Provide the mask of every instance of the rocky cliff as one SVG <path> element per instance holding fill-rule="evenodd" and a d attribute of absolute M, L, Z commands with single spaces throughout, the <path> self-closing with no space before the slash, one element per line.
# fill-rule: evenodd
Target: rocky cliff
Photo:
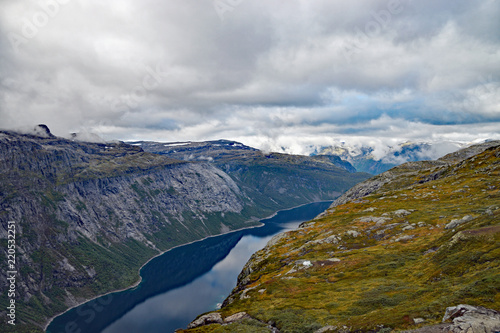
<path fill-rule="evenodd" d="M 319 199 L 330 199 L 367 176 L 351 173 L 328 164 L 319 173 L 317 167 L 289 166 L 287 176 L 278 176 L 283 169 L 263 168 L 268 185 L 258 189 L 231 176 L 216 165 L 208 163 L 183 161 L 163 155 L 146 152 L 141 147 L 120 143 L 98 143 L 80 142 L 54 137 L 46 127 L 38 126 L 35 135 L 24 135 L 12 132 L 0 132 L 0 241 L 6 258 L 9 226 L 14 223 L 16 234 L 16 268 L 17 272 L 15 298 L 17 303 L 16 332 L 38 330 L 55 314 L 92 296 L 131 285 L 138 280 L 138 268 L 151 257 L 174 246 L 212 235 L 257 224 L 259 219 L 277 210 Z M 6 318 L 5 310 L 9 301 L 6 296 L 7 278 L 5 274 L 0 277 L 1 306 L 0 315 Z M 285 182 L 295 177 L 305 180 L 305 185 Z M 259 177 L 259 172 L 252 175 L 240 170 L 241 177 Z M 328 171 L 335 173 L 335 177 L 328 176 Z"/>
<path fill-rule="evenodd" d="M 120 143 L 98 144 L 70 141 L 46 135 L 42 137 L 3 132 L 0 135 L 0 237 L 3 249 L 7 249 L 7 222 L 13 220 L 16 226 L 16 267 L 18 271 L 16 294 L 18 305 L 18 325 L 30 321 L 42 325 L 51 315 L 98 293 L 127 286 L 137 280 L 137 268 L 150 257 L 173 246 L 193 240 L 247 226 L 251 216 L 243 213 L 248 200 L 231 178 L 220 170 L 207 164 L 188 163 L 144 152 L 139 148 Z M 0 277 L 3 296 L 7 283 L 5 274 Z M 2 309 L 5 309 L 7 298 L 2 296 Z"/>
<path fill-rule="evenodd" d="M 436 161 L 408 163 L 360 184 L 340 199 L 326 212 L 312 221 L 302 224 L 301 228 L 274 237 L 264 249 L 254 254 L 242 270 L 237 286 L 226 300 L 221 310 L 201 316 L 191 324 L 186 332 L 389 332 L 393 331 L 424 332 L 496 332 L 500 326 L 500 187 L 500 142 L 491 142 L 448 155 Z"/>
<path fill-rule="evenodd" d="M 208 163 L 224 171 L 251 197 L 255 199 L 254 203 L 262 209 L 276 210 L 274 207 L 295 206 L 304 202 L 319 201 L 323 199 L 336 197 L 358 182 L 369 178 L 369 174 L 355 173 L 355 169 L 348 163 L 335 156 L 309 156 L 291 155 L 276 153 L 265 153 L 237 142 L 225 140 L 199 142 L 162 143 L 152 142 L 134 142 L 133 144 L 141 147 L 146 151 L 185 161 Z"/>

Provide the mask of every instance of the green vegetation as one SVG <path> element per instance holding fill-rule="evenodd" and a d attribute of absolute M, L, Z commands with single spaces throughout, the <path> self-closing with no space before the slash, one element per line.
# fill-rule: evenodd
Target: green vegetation
<path fill-rule="evenodd" d="M 21 268 L 22 277 L 35 279 L 40 286 L 40 291 L 30 297 L 28 301 L 21 299 L 16 300 L 17 309 L 16 313 L 18 326 L 11 332 L 41 332 L 41 329 L 31 325 L 21 325 L 20 323 L 27 318 L 34 322 L 44 322 L 46 318 L 51 316 L 55 313 L 65 311 L 67 306 L 64 302 L 66 295 L 66 290 L 76 296 L 80 297 L 89 298 L 101 293 L 105 290 L 114 290 L 128 287 L 139 279 L 138 269 L 144 262 L 157 253 L 144 245 L 134 240 L 129 240 L 124 243 L 117 243 L 107 249 L 80 236 L 77 241 L 71 244 L 63 243 L 58 249 L 43 247 L 30 255 L 34 263 L 34 268 L 26 267 Z M 53 273 L 57 272 L 63 255 L 73 259 L 80 264 L 74 267 L 71 277 L 79 280 L 79 288 L 66 288 L 66 281 L 53 278 Z M 8 298 L 0 298 L 0 306 L 7 307 Z M 50 303 L 46 304 L 49 298 Z M 87 277 L 82 279 L 82 275 Z"/>
<path fill-rule="evenodd" d="M 42 193 L 39 194 L 41 199 L 42 205 L 46 206 L 46 207 L 54 209 L 57 207 L 57 203 L 64 200 L 64 195 L 60 193 L 53 190 L 49 190 L 48 192 Z"/>

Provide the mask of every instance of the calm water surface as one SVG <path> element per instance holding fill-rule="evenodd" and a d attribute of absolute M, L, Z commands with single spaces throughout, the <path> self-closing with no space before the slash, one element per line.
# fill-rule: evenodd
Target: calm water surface
<path fill-rule="evenodd" d="M 199 314 L 216 309 L 236 285 L 237 277 L 244 265 L 253 253 L 263 248 L 272 236 L 287 229 L 295 229 L 300 223 L 311 219 L 328 208 L 331 202 L 318 202 L 279 212 L 273 217 L 261 221 L 265 223 L 263 227 L 247 229 L 210 238 L 173 249 L 150 261 L 141 271 L 142 282 L 135 288 L 110 294 L 84 304 L 54 319 L 47 331 L 51 333 L 124 333 L 169 333 L 178 328 L 184 328 Z"/>

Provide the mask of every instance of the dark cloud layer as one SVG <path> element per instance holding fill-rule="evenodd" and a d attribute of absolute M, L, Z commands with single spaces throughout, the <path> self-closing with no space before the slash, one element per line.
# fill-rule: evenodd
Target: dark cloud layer
<path fill-rule="evenodd" d="M 367 0 L 354 2 L 325 0 L 274 2 L 259 0 L 170 1 L 94 0 L 3 0 L 0 4 L 0 127 L 13 129 L 46 122 L 58 136 L 73 131 L 91 131 L 110 139 L 150 139 L 167 141 L 227 138 L 268 149 L 286 149 L 293 152 L 305 152 L 306 146 L 328 144 L 340 139 L 357 141 L 382 140 L 472 140 L 480 138 L 500 138 L 500 2 L 493 0 L 464 1 Z"/>

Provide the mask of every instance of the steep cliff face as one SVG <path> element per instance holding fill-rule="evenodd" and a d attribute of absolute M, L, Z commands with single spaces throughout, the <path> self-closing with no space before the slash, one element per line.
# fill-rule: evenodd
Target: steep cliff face
<path fill-rule="evenodd" d="M 134 144 L 141 147 L 146 151 L 185 161 L 202 162 L 207 162 L 228 174 L 252 199 L 256 205 L 263 209 L 276 210 L 277 207 L 291 207 L 307 202 L 325 200 L 336 197 L 360 181 L 367 179 L 370 175 L 362 173 L 355 173 L 355 169 L 348 163 L 335 156 L 305 156 L 274 153 L 266 153 L 240 143 L 226 140 L 217 141 L 172 143 L 168 144 L 155 142 L 135 142 Z"/>
<path fill-rule="evenodd" d="M 259 332 L 384 332 L 407 330 L 411 332 L 495 332 L 500 326 L 500 231 L 500 142 L 489 142 L 448 155 L 436 161 L 407 163 L 360 184 L 350 191 L 326 212 L 312 221 L 302 224 L 301 228 L 274 237 L 264 249 L 255 253 L 242 270 L 236 287 L 224 303 L 221 310 L 198 318 L 186 332 L 254 331 Z"/>
<path fill-rule="evenodd" d="M 212 153 L 212 158 L 223 160 L 220 164 L 203 161 L 182 161 L 164 154 L 145 152 L 141 147 L 120 143 L 100 143 L 78 142 L 54 137 L 47 128 L 38 126 L 35 135 L 24 135 L 12 132 L 0 132 L 0 243 L 6 252 L 9 220 L 16 226 L 16 298 L 18 307 L 16 331 L 40 328 L 53 315 L 95 295 L 129 286 L 138 280 L 138 268 L 151 257 L 174 246 L 228 231 L 257 224 L 259 219 L 278 210 L 317 200 L 331 199 L 367 176 L 339 168 L 326 159 L 319 161 L 284 155 L 266 155 L 248 147 L 256 156 L 250 157 L 226 154 L 222 151 Z M 0 278 L 0 292 L 5 295 L 8 277 L 3 274 Z M 0 315 L 5 315 L 8 299 L 2 295 Z"/>

